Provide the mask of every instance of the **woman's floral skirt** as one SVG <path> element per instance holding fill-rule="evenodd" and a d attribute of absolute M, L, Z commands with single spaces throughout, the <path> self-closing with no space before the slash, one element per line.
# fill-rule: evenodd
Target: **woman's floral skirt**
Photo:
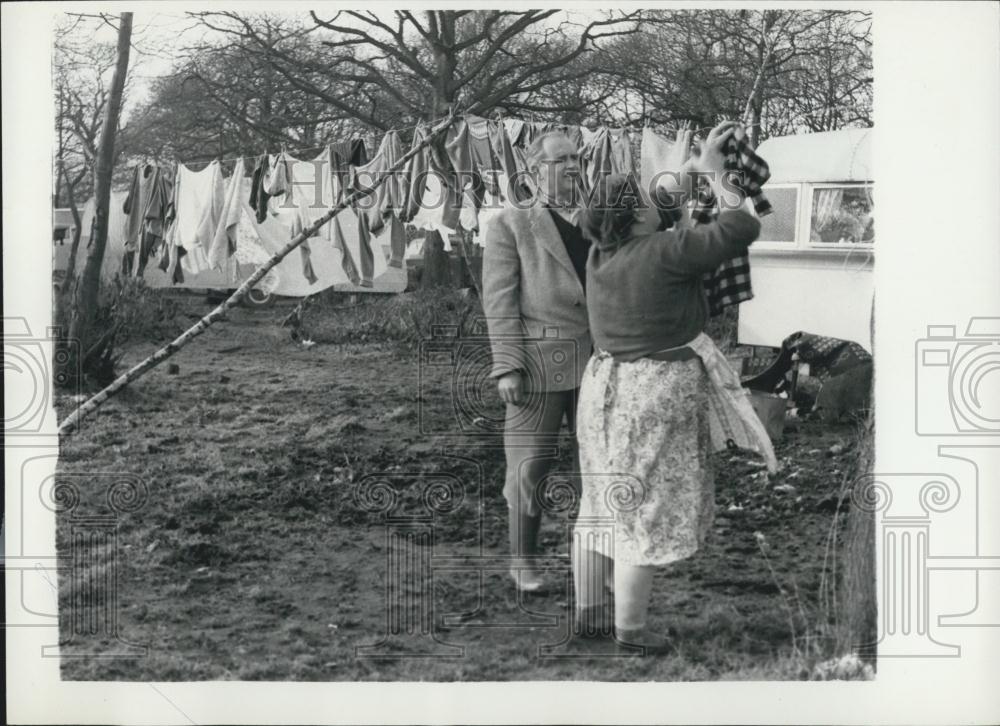
<path fill-rule="evenodd" d="M 714 511 L 714 482 L 708 455 L 711 447 L 708 411 L 708 380 L 701 359 L 665 362 L 645 358 L 632 362 L 615 362 L 608 354 L 598 353 L 591 358 L 584 374 L 579 400 L 577 427 L 582 476 L 582 498 L 575 532 L 582 546 L 629 565 L 663 565 L 692 555 L 699 547 L 712 523 Z"/>

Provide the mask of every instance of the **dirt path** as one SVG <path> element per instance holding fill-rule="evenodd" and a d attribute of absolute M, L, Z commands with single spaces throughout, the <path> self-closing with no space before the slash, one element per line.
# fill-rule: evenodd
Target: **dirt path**
<path fill-rule="evenodd" d="M 501 497 L 502 453 L 496 436 L 444 435 L 456 426 L 449 367 L 418 365 L 419 354 L 388 345 L 318 346 L 302 351 L 277 324 L 287 310 L 238 311 L 173 359 L 180 372 L 159 368 L 105 407 L 63 446 L 61 472 L 81 474 L 81 503 L 60 519 L 58 548 L 78 565 L 77 576 L 59 580 L 63 611 L 83 623 L 72 605 L 82 583 L 117 598 L 113 623 L 90 628 L 64 624 L 65 679 L 467 680 L 521 679 L 672 680 L 731 678 L 796 678 L 804 659 L 792 656 L 792 638 L 815 630 L 824 620 L 817 600 L 836 493 L 853 444 L 853 428 L 802 422 L 775 447 L 786 468 L 771 482 L 747 456 L 718 455 L 716 526 L 703 552 L 659 574 L 654 593 L 653 624 L 677 629 L 677 654 L 643 659 L 566 646 L 569 588 L 566 532 L 573 511 L 548 517 L 543 534 L 555 587 L 550 594 L 516 601 L 503 569 L 506 509 Z M 110 476 L 127 473 L 143 481 L 149 497 L 137 511 L 119 517 L 116 557 L 96 558 L 74 534 L 81 515 L 106 509 L 104 492 Z M 149 647 L 143 656 L 110 658 L 72 657 L 126 652 L 109 633 Z M 490 388 L 475 413 L 497 416 L 500 404 Z M 145 344 L 129 350 L 124 364 L 134 363 L 153 348 Z M 763 558 L 755 532 L 763 535 L 770 560 Z M 395 506 L 376 511 L 392 490 Z M 402 576 L 391 574 L 403 559 Z"/>

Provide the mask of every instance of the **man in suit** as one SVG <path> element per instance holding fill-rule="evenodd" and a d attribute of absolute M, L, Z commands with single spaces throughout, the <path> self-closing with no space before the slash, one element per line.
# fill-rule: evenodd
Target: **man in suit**
<path fill-rule="evenodd" d="M 530 204 L 502 210 L 490 226 L 485 242 L 483 274 L 483 299 L 493 354 L 491 377 L 497 380 L 499 393 L 506 406 L 504 440 L 506 464 L 504 495 L 508 503 L 512 577 L 520 591 L 538 591 L 545 585 L 530 557 L 539 554 L 538 539 L 541 517 L 537 490 L 558 456 L 558 435 L 564 416 L 573 429 L 577 394 L 591 347 L 585 296 L 585 270 L 589 246 L 575 220 L 581 204 L 579 155 L 575 144 L 563 133 L 549 132 L 535 139 L 527 150 L 527 165 L 538 190 Z"/>

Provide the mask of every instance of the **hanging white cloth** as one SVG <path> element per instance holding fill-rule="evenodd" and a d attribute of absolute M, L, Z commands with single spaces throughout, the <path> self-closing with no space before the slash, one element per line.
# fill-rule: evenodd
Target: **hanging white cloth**
<path fill-rule="evenodd" d="M 209 263 L 213 268 L 221 269 L 228 258 L 234 254 L 238 246 L 238 227 L 242 214 L 241 194 L 244 186 L 243 181 L 245 174 L 244 160 L 240 158 L 236 163 L 233 174 L 226 183 L 224 199 L 219 222 L 216 228 L 208 254 Z"/>
<path fill-rule="evenodd" d="M 335 193 L 329 147 L 313 160 L 302 160 L 289 156 L 285 156 L 288 172 L 289 203 L 284 206 L 279 206 L 279 217 L 291 230 L 293 235 L 310 226 L 334 206 Z M 333 239 L 331 225 L 326 225 L 317 233 L 317 237 L 329 241 Z"/>
<path fill-rule="evenodd" d="M 225 189 L 220 162 L 213 161 L 201 171 L 195 172 L 178 163 L 174 197 L 175 217 L 167 242 L 184 249 L 186 253 L 180 262 L 187 272 L 196 273 L 211 269 L 208 254 L 221 218 L 225 200 Z"/>

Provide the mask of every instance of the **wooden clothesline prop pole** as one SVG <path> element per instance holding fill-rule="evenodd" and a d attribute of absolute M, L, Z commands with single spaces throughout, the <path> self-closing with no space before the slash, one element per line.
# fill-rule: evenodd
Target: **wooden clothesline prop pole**
<path fill-rule="evenodd" d="M 252 288 L 274 267 L 286 256 L 346 208 L 373 192 L 407 164 L 411 158 L 428 146 L 437 136 L 449 128 L 457 114 L 453 111 L 449 116 L 431 131 L 421 143 L 408 152 L 369 187 L 351 193 L 309 227 L 295 237 L 256 270 L 232 295 L 174 340 L 133 367 L 95 395 L 83 403 L 60 424 L 58 432 L 61 436 L 75 430 L 80 421 L 129 384 L 174 354 L 225 314 L 230 308 L 239 303 Z"/>

